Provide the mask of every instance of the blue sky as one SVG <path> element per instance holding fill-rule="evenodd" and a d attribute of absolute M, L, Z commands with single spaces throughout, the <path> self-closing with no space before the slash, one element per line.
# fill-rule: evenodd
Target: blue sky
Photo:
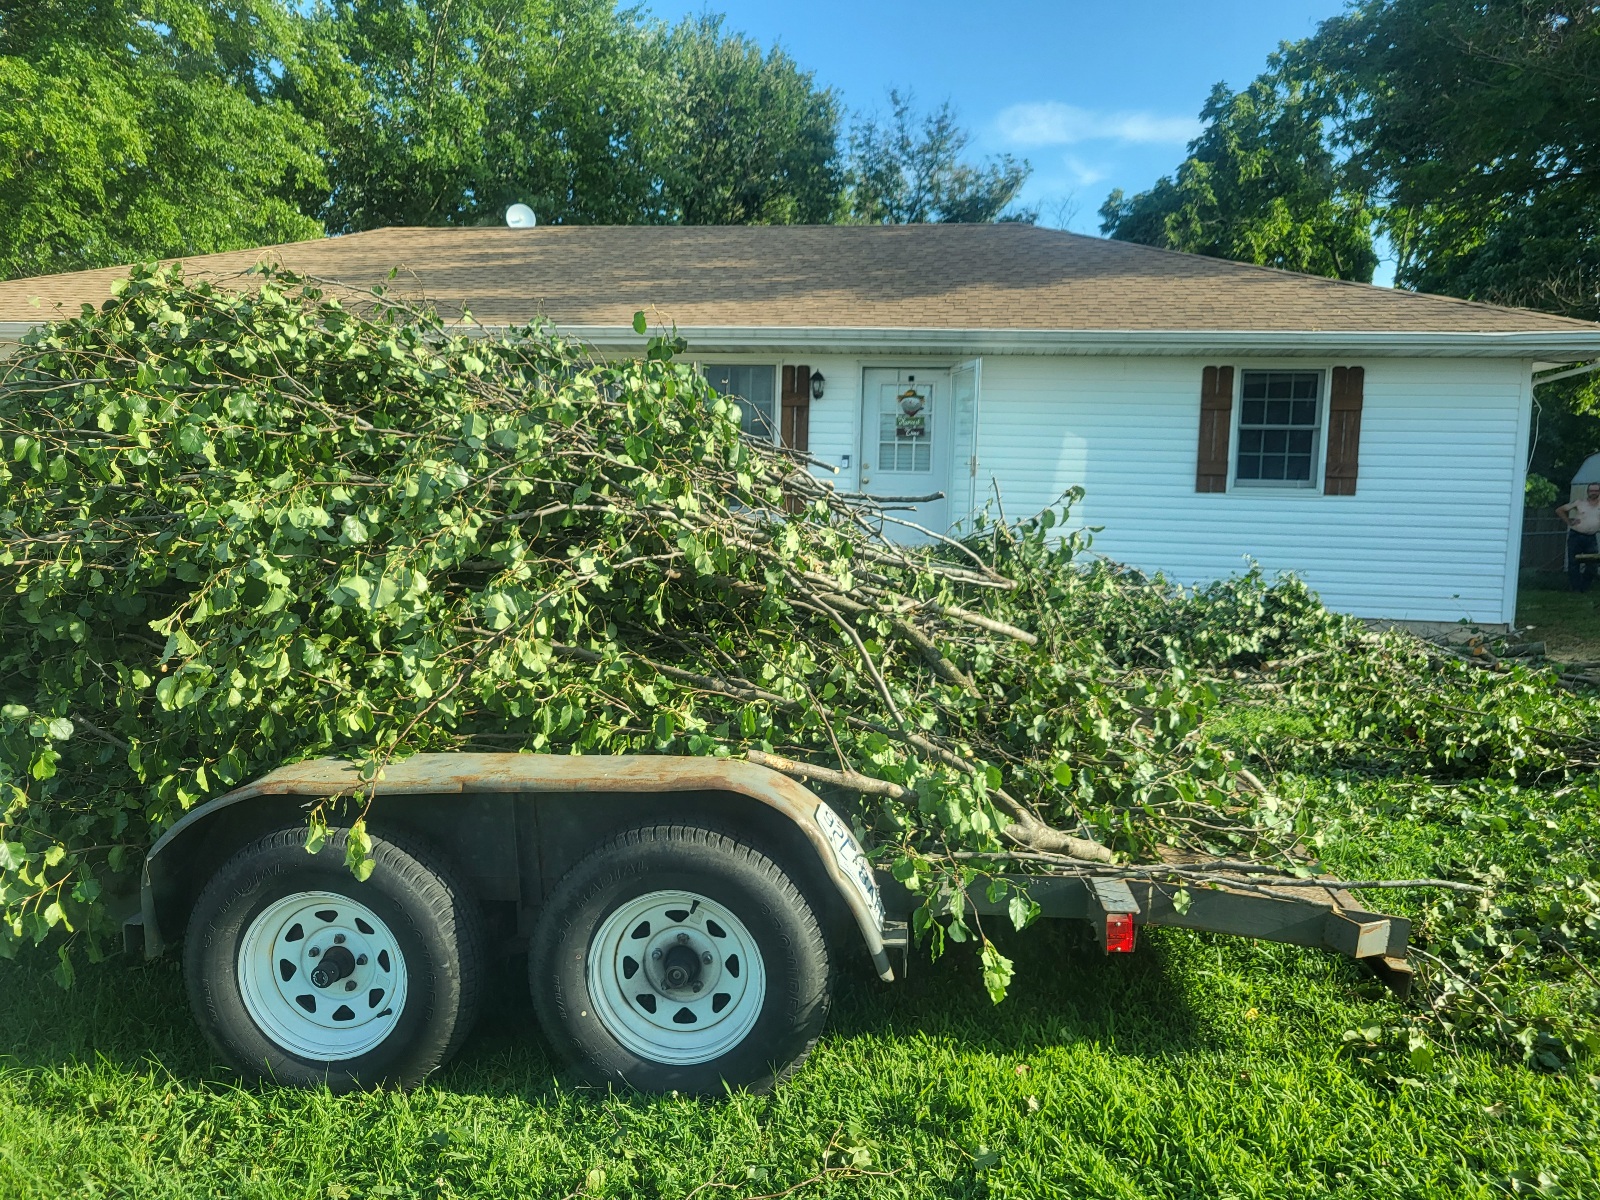
<path fill-rule="evenodd" d="M 703 11 L 726 13 L 728 26 L 767 44 L 779 42 L 822 83 L 836 88 L 850 110 L 886 110 L 889 87 L 912 88 L 923 108 L 951 99 L 981 155 L 1005 151 L 1029 158 L 1035 169 L 1023 201 L 1041 208 L 1043 222 L 1053 225 L 1075 205 L 1066 227 L 1082 232 L 1098 232 L 1097 210 L 1112 187 L 1140 191 L 1176 167 L 1198 126 L 1196 115 L 1215 81 L 1240 87 L 1261 70 L 1268 55 L 1280 42 L 1309 35 L 1318 22 L 1342 10 L 1341 0 L 1127 0 L 1121 3 L 1056 2 L 960 3 L 949 0 L 805 0 L 730 0 L 706 5 L 674 0 L 648 0 L 646 10 L 669 21 Z"/>

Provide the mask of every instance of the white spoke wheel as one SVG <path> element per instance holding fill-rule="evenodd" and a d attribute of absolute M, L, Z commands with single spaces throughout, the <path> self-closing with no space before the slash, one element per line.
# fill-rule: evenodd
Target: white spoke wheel
<path fill-rule="evenodd" d="M 736 915 L 707 897 L 691 891 L 658 891 L 641 896 L 614 910 L 603 922 L 591 942 L 587 958 L 589 990 L 600 1022 L 629 1051 L 653 1062 L 682 1066 L 710 1062 L 742 1042 L 760 1014 L 766 991 L 765 967 L 753 937 Z"/>
<path fill-rule="evenodd" d="M 732 834 L 693 825 L 663 825 L 630 830 L 599 846 L 563 877 L 539 915 L 529 956 L 530 987 L 542 1026 L 557 1051 L 594 1082 L 623 1082 L 643 1090 L 720 1094 L 729 1086 L 765 1091 L 798 1068 L 820 1033 L 828 1010 L 831 978 L 827 946 L 812 906 L 792 875 L 767 855 Z"/>
<path fill-rule="evenodd" d="M 238 983 L 245 1008 L 260 1029 L 285 1051 L 304 1058 L 335 1062 L 354 1058 L 377 1047 L 397 1027 L 406 1002 L 407 973 L 404 955 L 386 923 L 362 903 L 330 891 L 308 891 L 291 894 L 268 905 L 247 927 L 237 960 Z"/>
<path fill-rule="evenodd" d="M 373 834 L 374 873 L 358 883 L 344 865 L 346 835 L 336 830 L 316 855 L 307 855 L 303 825 L 272 832 L 243 847 L 215 873 L 194 904 L 185 940 L 184 969 L 193 1011 L 209 1042 L 235 1067 L 251 1077 L 344 1090 L 384 1083 L 412 1086 L 440 1066 L 458 1048 L 476 1016 L 482 984 L 485 934 L 481 912 L 454 870 L 423 844 L 393 833 Z"/>

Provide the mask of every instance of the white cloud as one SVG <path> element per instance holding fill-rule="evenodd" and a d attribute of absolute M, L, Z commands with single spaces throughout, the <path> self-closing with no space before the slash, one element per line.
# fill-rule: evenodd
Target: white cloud
<path fill-rule="evenodd" d="M 1063 164 L 1073 177 L 1076 186 L 1088 187 L 1100 182 L 1108 177 L 1108 172 L 1100 167 L 1083 161 L 1070 155 L 1063 158 Z"/>
<path fill-rule="evenodd" d="M 997 118 L 998 133 L 1006 142 L 1021 146 L 1064 145 L 1087 141 L 1106 140 L 1135 143 L 1185 143 L 1197 136 L 1201 128 L 1200 122 L 1194 118 L 1165 116 L 1144 112 L 1099 112 L 1057 102 L 1019 103 L 1002 111 Z"/>

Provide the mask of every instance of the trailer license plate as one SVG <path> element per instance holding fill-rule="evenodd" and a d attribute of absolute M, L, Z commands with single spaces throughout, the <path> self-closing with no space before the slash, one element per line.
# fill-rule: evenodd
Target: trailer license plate
<path fill-rule="evenodd" d="M 830 843 L 835 861 L 840 871 L 859 893 L 874 917 L 880 930 L 884 927 L 884 910 L 872 868 L 864 852 L 849 828 L 827 804 L 819 803 L 814 816 Z"/>

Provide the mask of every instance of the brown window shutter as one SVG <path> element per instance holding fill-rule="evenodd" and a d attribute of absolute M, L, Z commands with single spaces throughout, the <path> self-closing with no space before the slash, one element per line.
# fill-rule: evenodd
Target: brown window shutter
<path fill-rule="evenodd" d="M 784 445 L 795 450 L 808 451 L 809 445 L 810 369 L 807 365 L 783 366 L 781 397 L 781 437 Z"/>
<path fill-rule="evenodd" d="M 1360 367 L 1334 367 L 1332 373 L 1327 426 L 1327 452 L 1325 470 L 1325 495 L 1356 495 L 1361 419 L 1363 404 L 1364 368 Z"/>
<path fill-rule="evenodd" d="M 1196 486 L 1196 492 L 1217 493 L 1226 492 L 1229 470 L 1229 446 L 1234 372 L 1232 366 L 1206 366 L 1203 371 Z"/>

